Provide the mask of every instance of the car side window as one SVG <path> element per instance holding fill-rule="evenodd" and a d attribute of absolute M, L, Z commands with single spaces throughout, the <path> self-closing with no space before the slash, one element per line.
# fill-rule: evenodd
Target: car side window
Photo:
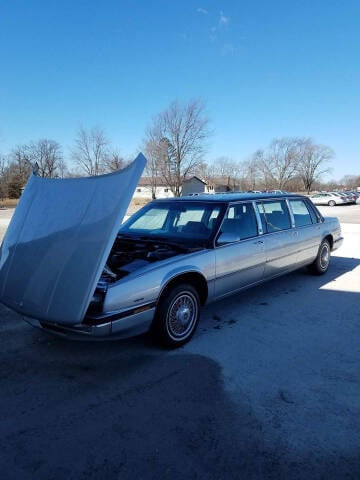
<path fill-rule="evenodd" d="M 289 202 L 293 214 L 295 225 L 295 227 L 299 227 L 303 226 L 310 225 L 313 223 L 312 219 L 306 204 L 305 204 L 304 200 L 300 199 L 290 199 Z"/>
<path fill-rule="evenodd" d="M 321 217 L 317 211 L 316 210 L 312 202 L 307 199 L 306 198 L 305 202 L 308 209 L 310 213 L 312 219 L 312 223 L 314 223 L 315 224 L 320 222 L 321 221 Z"/>
<path fill-rule="evenodd" d="M 273 233 L 279 231 L 286 230 L 291 228 L 291 222 L 289 212 L 285 200 L 274 200 L 270 201 L 263 201 L 257 203 L 263 227 L 265 233 Z"/>
<path fill-rule="evenodd" d="M 207 227 L 212 231 L 213 231 L 215 227 L 219 217 L 220 211 L 220 207 L 214 207 L 207 219 Z"/>
<path fill-rule="evenodd" d="M 243 203 L 230 206 L 226 213 L 220 229 L 220 233 L 233 233 L 237 235 L 240 241 L 242 240 L 254 237 L 258 235 L 258 228 L 256 216 L 252 203 L 248 202 L 249 203 Z"/>

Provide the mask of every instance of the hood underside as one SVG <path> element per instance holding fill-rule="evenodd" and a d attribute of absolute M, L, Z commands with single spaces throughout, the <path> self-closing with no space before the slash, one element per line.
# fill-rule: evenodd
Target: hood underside
<path fill-rule="evenodd" d="M 126 168 L 110 174 L 95 177 L 60 179 L 49 179 L 31 175 L 10 223 L 0 250 L 0 301 L 21 314 L 41 320 L 65 324 L 76 324 L 82 321 L 118 231 L 146 162 L 145 157 L 141 154 Z"/>

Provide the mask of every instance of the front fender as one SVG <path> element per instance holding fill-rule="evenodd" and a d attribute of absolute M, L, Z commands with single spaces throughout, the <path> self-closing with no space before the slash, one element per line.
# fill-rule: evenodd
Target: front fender
<path fill-rule="evenodd" d="M 174 279 L 182 275 L 192 273 L 200 275 L 204 278 L 208 285 L 208 292 L 209 296 L 213 295 L 215 272 L 215 257 L 214 250 L 209 250 L 187 258 L 185 256 L 172 264 L 168 261 L 164 264 L 158 263 L 157 268 L 146 271 L 144 270 L 135 276 L 128 276 L 116 283 L 109 286 L 105 298 L 103 308 L 104 312 L 126 309 L 152 302 L 157 302 L 164 288 Z"/>

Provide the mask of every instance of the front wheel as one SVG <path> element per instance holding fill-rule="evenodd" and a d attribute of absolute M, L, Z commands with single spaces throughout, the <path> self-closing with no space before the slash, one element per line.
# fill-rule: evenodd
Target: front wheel
<path fill-rule="evenodd" d="M 166 292 L 160 300 L 155 316 L 152 329 L 155 339 L 162 345 L 168 348 L 176 348 L 185 344 L 190 340 L 196 329 L 199 320 L 200 306 L 200 302 L 198 293 L 192 285 L 184 283 L 176 285 Z"/>
<path fill-rule="evenodd" d="M 330 244 L 328 240 L 324 239 L 321 243 L 318 252 L 317 256 L 313 263 L 309 266 L 309 270 L 312 274 L 317 275 L 321 275 L 325 273 L 328 269 L 330 262 L 330 250 L 331 252 Z"/>

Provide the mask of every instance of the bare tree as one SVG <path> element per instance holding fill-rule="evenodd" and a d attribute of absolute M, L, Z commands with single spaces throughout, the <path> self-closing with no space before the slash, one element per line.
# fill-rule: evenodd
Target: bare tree
<path fill-rule="evenodd" d="M 82 127 L 81 126 L 77 134 L 72 152 L 72 156 L 75 163 L 83 172 L 90 176 L 98 175 L 104 173 L 106 166 L 106 161 L 108 157 L 108 152 L 109 142 L 105 135 L 104 131 L 96 127 L 91 128 L 89 131 Z"/>
<path fill-rule="evenodd" d="M 285 137 L 278 139 L 274 139 L 271 143 L 263 159 L 259 164 L 260 167 L 263 174 L 263 179 L 268 186 L 269 182 L 273 187 L 280 189 L 284 189 L 289 180 L 294 177 L 297 171 L 297 163 L 299 159 L 299 155 L 301 142 L 297 137 Z"/>
<path fill-rule="evenodd" d="M 33 169 L 33 163 L 32 165 L 33 160 L 29 146 L 30 145 L 19 145 L 11 152 L 10 157 L 10 166 L 14 170 L 21 181 L 25 184 L 27 180 Z"/>
<path fill-rule="evenodd" d="M 57 176 L 61 178 L 64 178 L 69 176 L 69 170 L 67 165 L 64 160 L 65 159 L 60 159 L 58 163 L 57 170 Z"/>
<path fill-rule="evenodd" d="M 242 174 L 242 165 L 228 157 L 223 156 L 216 159 L 214 163 L 211 166 L 211 171 L 214 179 L 222 184 L 226 190 L 235 190 L 239 188 L 240 181 Z"/>
<path fill-rule="evenodd" d="M 299 189 L 301 181 L 308 193 L 310 191 L 314 182 L 318 181 L 321 175 L 330 171 L 326 163 L 332 158 L 334 154 L 331 148 L 321 145 L 314 144 L 312 140 L 308 138 L 290 137 L 283 137 L 285 138 L 274 139 L 265 151 L 259 150 L 254 154 L 248 165 L 249 173 L 249 180 L 252 176 L 254 186 L 256 177 L 257 183 L 265 189 L 273 188 L 282 189 L 286 188 Z"/>
<path fill-rule="evenodd" d="M 212 164 L 209 164 L 204 161 L 198 163 L 198 165 L 194 168 L 193 173 L 195 175 L 199 178 L 207 183 L 208 182 L 212 180 L 214 176 L 214 169 Z"/>
<path fill-rule="evenodd" d="M 8 196 L 7 179 L 8 164 L 4 156 L 0 154 L 0 199 L 1 201 Z"/>
<path fill-rule="evenodd" d="M 262 166 L 264 159 L 264 151 L 259 148 L 252 156 L 249 160 L 243 162 L 242 166 L 244 181 L 245 186 L 246 184 L 246 189 L 251 190 L 255 190 L 259 189 L 261 184 L 263 183 L 262 170 Z"/>
<path fill-rule="evenodd" d="M 55 141 L 46 139 L 42 139 L 38 141 L 30 143 L 26 148 L 28 153 L 29 159 L 32 163 L 37 163 L 39 168 L 38 172 L 39 176 L 51 178 L 62 176 L 63 172 L 66 167 L 63 158 L 62 150 L 60 144 Z"/>
<path fill-rule="evenodd" d="M 328 166 L 329 161 L 334 155 L 333 150 L 328 146 L 314 144 L 311 139 L 303 139 L 301 143 L 301 155 L 297 165 L 297 171 L 302 180 L 307 193 L 309 193 L 314 183 L 320 179 L 321 175 L 331 172 Z"/>
<path fill-rule="evenodd" d="M 145 168 L 145 174 L 150 178 L 152 199 L 155 199 L 156 197 L 158 182 L 159 174 L 160 176 L 159 169 L 159 158 L 158 144 L 154 144 L 151 140 L 148 140 L 144 148 L 145 153 L 147 161 Z"/>
<path fill-rule="evenodd" d="M 199 100 L 195 100 L 181 106 L 178 102 L 173 102 L 166 110 L 156 116 L 146 133 L 146 150 L 149 156 L 149 150 L 151 150 L 151 156 L 156 163 L 159 174 L 167 184 L 175 196 L 179 196 L 181 192 L 181 185 L 186 178 L 193 174 L 197 167 L 202 162 L 202 158 L 205 151 L 205 142 L 209 135 L 208 126 L 209 121 L 205 115 L 204 106 Z"/>
<path fill-rule="evenodd" d="M 19 145 L 13 149 L 9 156 L 9 161 L 6 173 L 6 180 L 8 195 L 11 198 L 17 198 L 20 196 L 22 188 L 24 187 L 33 169 L 33 159 L 29 145 Z"/>
<path fill-rule="evenodd" d="M 287 190 L 291 192 L 303 192 L 304 190 L 303 182 L 300 176 L 301 175 L 296 175 L 290 179 L 287 184 Z"/>
<path fill-rule="evenodd" d="M 104 159 L 104 167 L 107 172 L 111 172 L 124 168 L 128 163 L 120 154 L 117 150 L 113 150 L 108 153 Z"/>
<path fill-rule="evenodd" d="M 237 162 L 226 156 L 221 156 L 215 160 L 215 170 L 218 175 L 222 177 L 229 177 L 238 178 L 240 174 L 241 170 L 241 168 L 239 162 Z"/>
<path fill-rule="evenodd" d="M 340 183 L 344 185 L 346 189 L 353 190 L 351 189 L 356 189 L 359 184 L 360 186 L 360 176 L 352 175 L 346 175 L 340 179 Z"/>

